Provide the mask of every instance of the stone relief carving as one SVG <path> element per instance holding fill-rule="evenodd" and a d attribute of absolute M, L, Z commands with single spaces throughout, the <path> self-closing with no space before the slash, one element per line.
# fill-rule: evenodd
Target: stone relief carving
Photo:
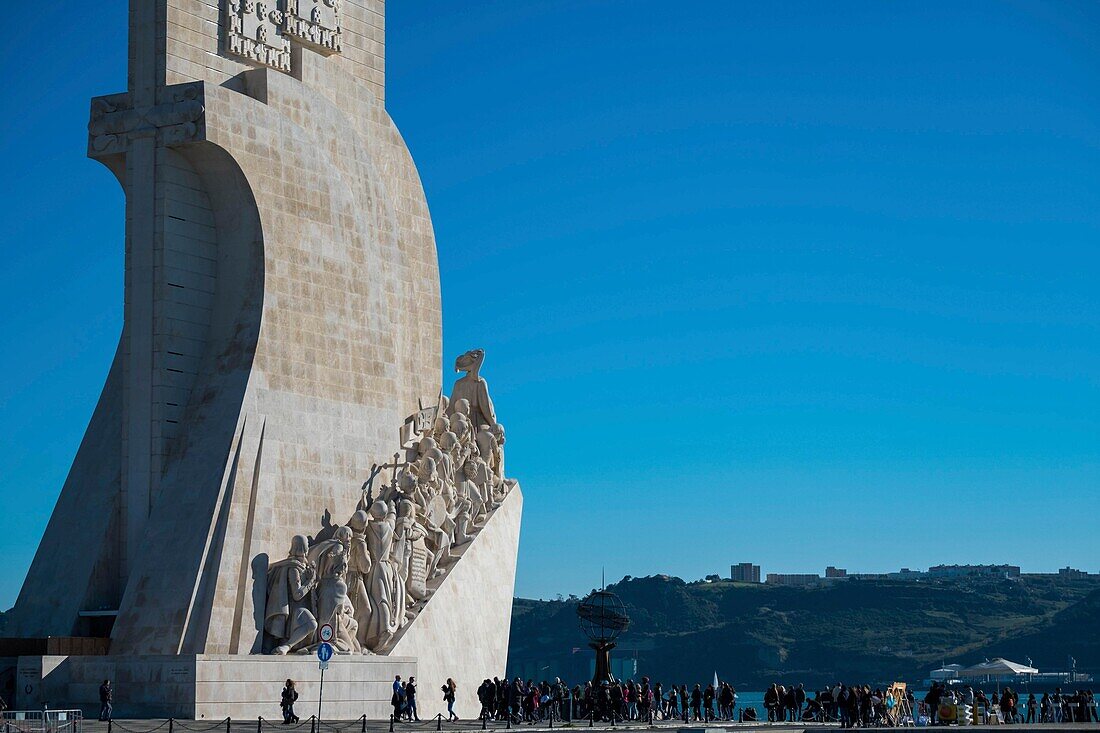
<path fill-rule="evenodd" d="M 322 53 L 329 54 L 341 52 L 340 0 L 285 0 L 284 19 L 283 29 L 285 34 Z"/>
<path fill-rule="evenodd" d="M 172 146 L 205 140 L 205 99 L 203 82 L 191 82 L 163 87 L 157 91 L 157 104 L 146 107 L 133 108 L 128 92 L 93 98 L 88 127 L 89 136 L 88 155 L 94 158 L 126 151 L 134 138 L 155 137 L 158 145 Z"/>
<path fill-rule="evenodd" d="M 311 547 L 305 535 L 292 538 L 290 557 L 271 566 L 267 580 L 264 650 L 274 654 L 306 653 L 315 648 L 317 628 L 329 622 L 337 633 L 333 644 L 339 653 L 386 653 L 389 643 L 430 601 L 433 592 L 516 483 L 503 474 L 504 430 L 497 421 L 486 382 L 479 374 L 485 351 L 475 350 L 458 357 L 455 368 L 467 374 L 456 383 L 451 399 L 441 394 L 435 408 L 423 408 L 400 427 L 399 438 L 404 452 L 394 456 L 391 481 L 374 499 L 366 497 L 345 525 L 321 534 Z"/>
<path fill-rule="evenodd" d="M 308 557 L 308 541 L 305 536 L 300 535 L 293 537 L 288 558 L 271 565 L 268 570 L 267 599 L 264 621 L 264 630 L 276 643 L 271 653 L 283 655 L 298 650 L 313 639 L 318 627 L 313 611 L 310 594 L 314 587 L 316 569 Z"/>
<path fill-rule="evenodd" d="M 342 51 L 341 0 L 226 0 L 226 49 L 229 53 L 284 72 L 292 70 L 291 45 L 293 40 L 326 56 Z"/>
<path fill-rule="evenodd" d="M 227 0 L 226 11 L 226 48 L 231 53 L 285 72 L 291 71 L 290 39 L 282 35 L 281 28 L 285 14 L 275 6 L 274 0 Z"/>

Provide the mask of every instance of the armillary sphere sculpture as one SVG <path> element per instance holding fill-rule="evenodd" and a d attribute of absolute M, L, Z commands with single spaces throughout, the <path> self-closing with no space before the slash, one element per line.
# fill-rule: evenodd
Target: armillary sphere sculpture
<path fill-rule="evenodd" d="M 589 646 L 596 651 L 595 675 L 592 681 L 594 686 L 615 681 L 610 665 L 610 651 L 615 647 L 618 636 L 629 627 L 630 621 L 623 603 L 614 593 L 604 590 L 594 592 L 579 604 L 577 611 L 581 628 L 590 641 Z"/>

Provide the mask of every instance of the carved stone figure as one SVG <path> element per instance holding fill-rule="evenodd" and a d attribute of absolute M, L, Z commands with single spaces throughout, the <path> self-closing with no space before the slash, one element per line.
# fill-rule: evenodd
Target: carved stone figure
<path fill-rule="evenodd" d="M 377 651 L 400 625 L 400 620 L 395 619 L 395 595 L 397 572 L 392 556 L 392 547 L 394 543 L 396 515 L 394 509 L 384 501 L 376 501 L 369 510 L 370 519 L 365 532 L 372 565 L 367 586 L 367 592 L 371 608 L 367 629 L 360 633 L 367 647 Z"/>
<path fill-rule="evenodd" d="M 268 571 L 264 630 L 277 642 L 271 654 L 283 655 L 307 645 L 317 630 L 318 624 L 309 606 L 309 596 L 316 579 L 315 569 L 308 559 L 308 539 L 304 536 L 298 535 L 292 538 L 289 557 L 272 564 Z"/>
<path fill-rule="evenodd" d="M 475 488 L 485 509 L 490 510 L 495 508 L 497 501 L 493 493 L 493 478 L 485 460 L 479 457 L 474 457 L 467 461 L 464 467 L 465 475 Z"/>
<path fill-rule="evenodd" d="M 352 536 L 350 541 L 347 580 L 349 600 L 354 610 L 354 618 L 357 628 L 365 629 L 368 625 L 371 609 L 366 588 L 372 564 L 366 538 L 366 528 L 368 521 L 367 511 L 359 510 L 354 513 L 349 521 L 348 526 L 352 531 Z"/>
<path fill-rule="evenodd" d="M 469 542 L 473 539 L 473 533 L 474 529 L 472 515 L 472 500 L 468 497 L 459 497 L 457 507 L 457 513 L 454 521 L 455 527 L 453 542 L 455 546 L 463 545 Z"/>
<path fill-rule="evenodd" d="M 495 440 L 494 444 L 494 448 L 490 462 L 490 466 L 496 476 L 502 480 L 505 479 L 504 456 L 505 434 L 504 426 L 498 422 L 494 427 L 493 432 Z"/>
<path fill-rule="evenodd" d="M 340 653 L 359 653 L 362 649 L 357 637 L 358 624 L 355 618 L 355 610 L 349 598 L 347 585 L 341 579 L 334 584 L 335 607 L 334 615 L 331 621 L 335 632 L 333 642 L 335 650 Z"/>
<path fill-rule="evenodd" d="M 437 407 L 424 408 L 405 421 L 401 434 L 401 451 L 392 457 L 393 480 L 372 503 L 368 494 L 345 526 L 334 526 L 326 515 L 326 526 L 308 551 L 305 538 L 296 537 L 289 559 L 275 565 L 269 578 L 268 633 L 277 639 L 277 654 L 304 648 L 320 624 L 331 623 L 337 633 L 333 643 L 340 653 L 386 651 L 401 627 L 416 616 L 432 594 L 429 581 L 444 574 L 459 557 L 455 549 L 472 541 L 514 483 L 504 477 L 504 427 L 497 422 L 485 381 L 478 374 L 485 352 L 476 349 L 456 359 L 456 369 L 466 371 L 450 399 L 441 394 Z"/>
<path fill-rule="evenodd" d="M 471 502 L 471 516 L 474 523 L 479 524 L 484 520 L 491 505 L 491 496 L 481 488 L 475 480 L 478 474 L 477 464 L 471 459 L 463 465 L 461 480 L 459 487 L 459 495 L 467 497 Z"/>
<path fill-rule="evenodd" d="M 399 507 L 397 523 L 397 542 L 395 546 L 395 555 L 399 556 L 399 573 L 404 581 L 409 604 L 422 601 L 427 597 L 427 581 L 429 565 L 429 555 L 426 544 L 426 529 L 419 523 L 416 505 L 410 501 L 402 501 Z"/>
<path fill-rule="evenodd" d="M 488 392 L 487 382 L 478 374 L 484 361 L 485 353 L 483 349 L 473 349 L 456 358 L 455 370 L 466 372 L 465 376 L 456 381 L 452 390 L 451 399 L 452 406 L 458 400 L 465 399 L 469 405 L 469 416 L 474 427 L 493 426 L 496 422 L 495 411 Z"/>
<path fill-rule="evenodd" d="M 309 555 L 317 567 L 317 586 L 314 593 L 315 617 L 320 624 L 330 623 L 336 628 L 336 617 L 342 602 L 338 585 L 343 587 L 343 596 L 347 595 L 346 581 L 349 567 L 350 547 L 353 533 L 350 527 L 342 526 L 337 529 L 333 538 L 318 543 L 310 550 Z"/>
<path fill-rule="evenodd" d="M 428 578 L 434 577 L 442 573 L 445 565 L 451 560 L 450 551 L 454 527 L 453 522 L 448 512 L 445 500 L 441 496 L 434 497 L 425 509 L 423 525 L 427 534 L 427 542 L 431 555 L 428 570 Z"/>

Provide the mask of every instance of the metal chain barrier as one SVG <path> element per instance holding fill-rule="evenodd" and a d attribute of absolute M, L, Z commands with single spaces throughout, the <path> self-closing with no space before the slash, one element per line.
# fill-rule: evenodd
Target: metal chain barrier
<path fill-rule="evenodd" d="M 196 733 L 206 733 L 229 725 L 231 719 L 227 718 L 223 720 L 206 727 L 193 727 L 185 724 L 181 721 L 173 719 L 174 725 L 191 732 Z"/>
<path fill-rule="evenodd" d="M 171 724 L 172 720 L 170 719 L 148 730 L 137 730 L 129 728 L 117 722 L 114 722 L 114 726 L 125 733 L 152 733 Z"/>

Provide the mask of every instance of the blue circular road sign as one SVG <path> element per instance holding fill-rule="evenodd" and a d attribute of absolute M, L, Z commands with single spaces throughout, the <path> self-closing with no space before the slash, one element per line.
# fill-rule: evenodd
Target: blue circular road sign
<path fill-rule="evenodd" d="M 321 643 L 317 650 L 317 656 L 321 662 L 328 662 L 332 657 L 334 653 L 334 649 L 330 643 Z"/>

